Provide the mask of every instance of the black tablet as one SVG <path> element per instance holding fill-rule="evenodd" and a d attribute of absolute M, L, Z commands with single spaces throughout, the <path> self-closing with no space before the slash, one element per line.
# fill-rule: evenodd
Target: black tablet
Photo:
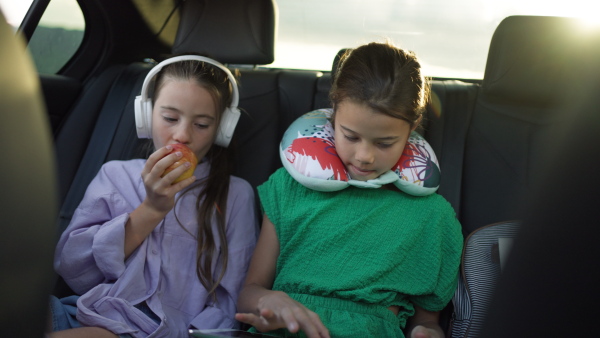
<path fill-rule="evenodd" d="M 254 333 L 240 330 L 228 329 L 214 329 L 210 330 L 189 330 L 189 337 L 198 338 L 216 338 L 229 337 L 252 338 L 264 338 L 277 337 L 272 335 L 261 333 Z"/>

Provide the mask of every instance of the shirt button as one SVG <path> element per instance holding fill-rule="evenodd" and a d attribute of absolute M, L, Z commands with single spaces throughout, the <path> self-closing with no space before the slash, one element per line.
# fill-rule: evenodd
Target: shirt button
<path fill-rule="evenodd" d="M 154 250 L 153 248 L 152 253 L 156 255 L 158 252 L 155 248 Z"/>

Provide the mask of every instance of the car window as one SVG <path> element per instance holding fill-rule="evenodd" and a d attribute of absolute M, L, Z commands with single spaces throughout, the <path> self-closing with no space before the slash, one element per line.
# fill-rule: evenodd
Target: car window
<path fill-rule="evenodd" d="M 388 38 L 397 45 L 415 51 L 423 64 L 424 71 L 428 76 L 470 79 L 482 79 L 492 34 L 502 19 L 511 15 L 541 15 L 574 16 L 593 19 L 600 7 L 599 2 L 584 0 L 563 1 L 547 0 L 507 0 L 503 1 L 483 0 L 328 0 L 278 0 L 279 22 L 275 61 L 271 67 L 329 70 L 334 57 L 341 48 L 353 47 L 371 41 L 383 41 Z"/>
<path fill-rule="evenodd" d="M 82 12 L 76 0 L 51 0 L 44 13 L 39 24 L 29 42 L 29 49 L 37 69 L 39 73 L 56 74 L 70 59 L 80 46 L 84 36 L 85 22 Z M 0 6 L 10 25 L 17 30 L 33 1 L 28 0 L 0 0 Z"/>
<path fill-rule="evenodd" d="M 279 16 L 275 62 L 268 67 L 298 69 L 329 70 L 335 54 L 342 48 L 352 47 L 371 41 L 382 41 L 387 38 L 401 47 L 415 51 L 421 60 L 426 76 L 471 79 L 482 79 L 490 40 L 495 29 L 502 19 L 511 15 L 553 15 L 582 17 L 590 22 L 600 20 L 595 14 L 600 7 L 599 3 L 586 0 L 573 0 L 568 2 L 552 0 L 508 0 L 502 1 L 480 0 L 456 0 L 452 1 L 436 0 L 303 0 L 276 0 Z M 76 51 L 83 38 L 85 23 L 76 0 L 52 0 L 29 45 L 40 73 L 57 73 Z M 178 19 L 168 20 L 173 4 L 160 1 L 164 6 L 161 16 L 146 18 L 150 26 L 165 30 L 160 35 L 171 44 Z M 0 5 L 10 24 L 16 29 L 30 6 L 32 0 L 0 0 Z M 137 4 L 143 9 L 150 5 L 145 0 L 137 0 Z"/>

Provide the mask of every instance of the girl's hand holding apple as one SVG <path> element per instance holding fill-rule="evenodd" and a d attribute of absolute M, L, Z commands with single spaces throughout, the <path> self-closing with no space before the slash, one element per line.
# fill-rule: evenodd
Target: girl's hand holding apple
<path fill-rule="evenodd" d="M 178 160 L 166 169 L 161 177 L 163 177 L 186 162 L 187 162 L 191 165 L 184 172 L 173 181 L 173 184 L 180 182 L 192 176 L 197 165 L 198 161 L 196 156 L 190 148 L 183 144 L 178 143 L 169 145 L 168 147 L 172 147 L 171 153 L 181 152 L 182 156 L 180 160 Z"/>
<path fill-rule="evenodd" d="M 186 146 L 182 144 L 171 144 L 159 149 L 150 155 L 142 172 L 142 176 L 147 195 L 143 203 L 152 209 L 163 214 L 168 213 L 174 206 L 174 195 L 195 181 L 195 177 L 192 176 L 198 162 L 194 153 Z"/>

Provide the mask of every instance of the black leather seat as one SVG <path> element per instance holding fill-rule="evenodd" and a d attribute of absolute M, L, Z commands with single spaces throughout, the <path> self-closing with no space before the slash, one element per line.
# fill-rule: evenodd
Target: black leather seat
<path fill-rule="evenodd" d="M 524 198 L 529 191 L 533 180 L 546 170 L 542 155 L 553 137 L 553 127 L 558 125 L 557 120 L 570 112 L 560 103 L 567 89 L 578 82 L 576 56 L 584 52 L 582 33 L 575 19 L 555 17 L 514 16 L 504 19 L 497 28 L 492 38 L 483 81 L 480 89 L 467 135 L 464 164 L 461 209 L 461 221 L 467 233 L 484 225 L 514 219 L 522 218 Z"/>
<path fill-rule="evenodd" d="M 482 337 L 575 337 L 596 336 L 594 324 L 598 319 L 600 273 L 597 268 L 600 259 L 598 203 L 600 199 L 600 176 L 597 169 L 600 164 L 600 33 L 592 39 L 591 32 L 581 31 L 575 39 L 585 43 L 582 49 L 570 50 L 570 73 L 578 80 L 563 88 L 568 95 L 560 105 L 569 113 L 564 122 L 564 132 L 555 135 L 554 139 L 545 146 L 552 152 L 544 162 L 545 169 L 532 187 L 527 206 L 529 210 L 524 219 L 522 230 L 516 238 L 483 328 Z"/>

